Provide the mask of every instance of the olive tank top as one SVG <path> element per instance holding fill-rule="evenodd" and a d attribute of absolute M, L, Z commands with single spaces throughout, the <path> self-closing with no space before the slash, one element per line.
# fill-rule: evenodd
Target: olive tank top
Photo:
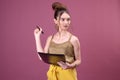
<path fill-rule="evenodd" d="M 74 48 L 71 42 L 70 41 L 70 40 L 72 36 L 73 35 L 71 35 L 68 41 L 61 43 L 55 43 L 51 38 L 51 41 L 49 47 L 48 52 L 52 54 L 64 54 L 65 56 L 66 62 L 70 63 L 74 62 L 75 58 L 74 52 Z M 53 39 L 53 36 L 52 37 Z"/>

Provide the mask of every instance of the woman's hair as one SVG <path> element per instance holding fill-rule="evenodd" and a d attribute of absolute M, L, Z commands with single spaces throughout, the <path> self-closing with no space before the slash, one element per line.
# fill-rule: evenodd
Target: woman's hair
<path fill-rule="evenodd" d="M 55 2 L 52 4 L 52 8 L 55 12 L 54 13 L 54 17 L 56 20 L 58 16 L 60 19 L 60 16 L 64 13 L 68 13 L 69 14 L 68 10 L 67 10 L 66 6 L 59 2 Z"/>

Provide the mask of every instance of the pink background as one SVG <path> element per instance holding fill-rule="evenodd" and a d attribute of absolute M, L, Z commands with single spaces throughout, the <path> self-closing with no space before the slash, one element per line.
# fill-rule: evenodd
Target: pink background
<path fill-rule="evenodd" d="M 81 43 L 82 57 L 82 63 L 78 68 L 77 66 L 78 75 L 78 79 L 81 80 L 120 80 L 120 1 L 118 0 L 0 0 L 0 80 L 47 80 L 46 73 L 48 69 L 49 65 L 46 64 L 40 61 L 39 60 L 36 54 L 35 43 L 33 32 L 35 26 L 39 24 L 43 29 L 45 33 L 45 34 L 40 37 L 42 37 L 43 47 L 45 44 L 46 38 L 51 34 L 53 34 L 56 30 L 54 29 L 53 16 L 53 12 L 51 8 L 51 6 L 52 2 L 57 1 L 63 2 L 63 3 L 67 5 L 71 14 L 72 21 L 72 25 L 70 31 L 72 31 L 75 35 L 79 37 Z"/>

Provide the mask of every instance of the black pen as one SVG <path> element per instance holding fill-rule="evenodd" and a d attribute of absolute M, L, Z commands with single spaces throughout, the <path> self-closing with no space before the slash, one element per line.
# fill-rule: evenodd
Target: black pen
<path fill-rule="evenodd" d="M 41 30 L 39 26 L 35 26 L 37 27 L 38 30 L 39 28 L 39 32 Z M 45 34 L 43 33 L 45 32 L 41 31 L 42 34 Z"/>

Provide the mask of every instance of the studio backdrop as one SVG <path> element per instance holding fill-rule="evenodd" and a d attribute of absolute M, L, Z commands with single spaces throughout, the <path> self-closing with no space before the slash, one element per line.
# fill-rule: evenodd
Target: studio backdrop
<path fill-rule="evenodd" d="M 56 1 L 62 2 L 63 4 L 67 5 L 68 8 L 71 16 L 71 19 L 72 23 L 70 27 L 70 31 L 78 37 L 80 41 L 82 62 L 80 66 L 78 67 L 77 68 L 78 76 L 78 80 L 120 80 L 120 0 L 0 0 L 0 80 L 47 80 L 47 78 L 46 73 L 49 67 L 49 65 L 44 63 L 40 61 L 37 55 L 34 37 L 33 31 L 34 31 L 36 25 L 40 25 L 43 29 L 44 33 L 41 37 L 42 45 L 44 48 L 46 40 L 48 36 L 55 33 L 56 31 L 54 25 L 55 27 L 53 20 L 53 13 L 54 13 L 51 7 L 51 4 Z"/>

